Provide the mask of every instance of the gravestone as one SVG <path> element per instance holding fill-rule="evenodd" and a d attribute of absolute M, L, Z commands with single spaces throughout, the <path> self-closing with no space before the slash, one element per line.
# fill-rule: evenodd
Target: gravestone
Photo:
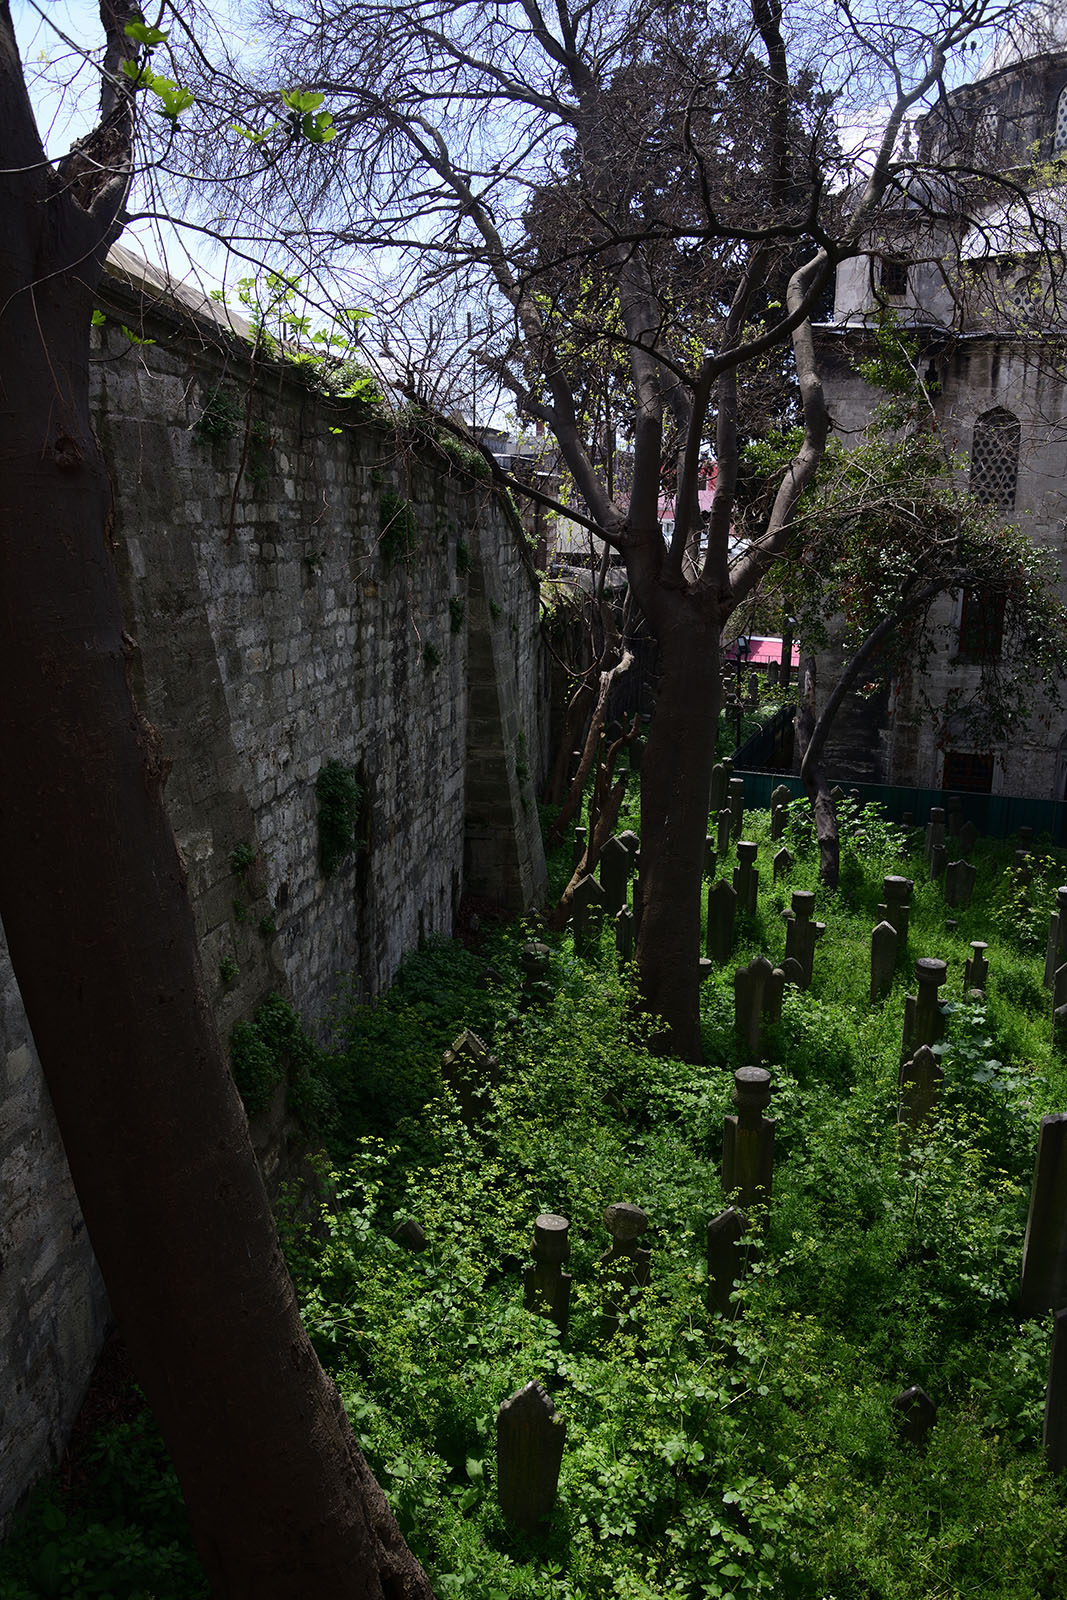
<path fill-rule="evenodd" d="M 1028 888 L 1032 880 L 1035 864 L 1029 852 L 1017 849 L 1014 854 L 1013 869 L 1021 885 Z"/>
<path fill-rule="evenodd" d="M 979 835 L 976 825 L 972 821 L 968 820 L 962 823 L 959 833 L 959 840 L 962 854 L 965 858 L 969 858 L 975 850 Z"/>
<path fill-rule="evenodd" d="M 574 835 L 572 859 L 572 872 L 577 869 L 585 854 L 587 843 L 587 829 L 583 826 L 577 826 Z"/>
<path fill-rule="evenodd" d="M 1032 848 L 1033 840 L 1033 828 L 1027 825 L 1019 826 L 1016 835 L 1019 847 L 1028 853 Z"/>
<path fill-rule="evenodd" d="M 635 773 L 640 774 L 646 742 L 643 738 L 633 738 L 628 748 L 630 770 Z"/>
<path fill-rule="evenodd" d="M 497 1495 L 500 1508 L 507 1519 L 532 1534 L 551 1512 L 555 1500 L 566 1434 L 566 1425 L 543 1388 L 537 1382 L 531 1382 L 500 1405 L 497 1415 Z"/>
<path fill-rule="evenodd" d="M 1052 1015 L 1052 1042 L 1056 1053 L 1062 1057 L 1067 1057 L 1067 1004 L 1054 1008 Z"/>
<path fill-rule="evenodd" d="M 910 911 L 910 900 L 914 885 L 913 880 L 897 875 L 890 875 L 883 878 L 883 894 L 884 910 L 883 919 L 895 927 L 898 937 L 898 948 L 901 953 L 907 948 Z"/>
<path fill-rule="evenodd" d="M 1042 1440 L 1045 1459 L 1051 1471 L 1061 1473 L 1067 1470 L 1067 1308 L 1059 1308 L 1054 1315 L 1050 1362 L 1044 1415 Z"/>
<path fill-rule="evenodd" d="M 740 1036 L 744 1039 L 753 1055 L 758 1056 L 761 1052 L 761 1036 L 763 1023 L 780 1021 L 784 976 L 781 970 L 773 968 L 765 956 L 759 955 L 745 967 L 736 970 L 734 980 L 735 1010 L 735 1027 Z"/>
<path fill-rule="evenodd" d="M 523 985 L 519 1002 L 520 1010 L 525 1010 L 534 1004 L 546 1002 L 551 996 L 552 990 L 548 978 L 550 968 L 551 952 L 549 946 L 539 941 L 529 941 L 521 947 L 520 964 L 523 974 Z"/>
<path fill-rule="evenodd" d="M 703 877 L 714 878 L 717 858 L 716 841 L 714 835 L 706 835 L 703 864 Z"/>
<path fill-rule="evenodd" d="M 727 807 L 720 810 L 717 816 L 716 839 L 717 851 L 720 856 L 725 855 L 729 850 L 732 821 L 732 815 L 731 810 Z"/>
<path fill-rule="evenodd" d="M 797 890 L 792 893 L 791 909 L 780 913 L 786 922 L 786 959 L 794 959 L 799 965 L 804 978 L 799 986 L 805 989 L 809 988 L 812 980 L 814 950 L 817 942 L 826 932 L 825 923 L 813 921 L 815 897 L 814 892 Z"/>
<path fill-rule="evenodd" d="M 620 969 L 630 964 L 633 960 L 635 939 L 635 920 L 633 912 L 624 906 L 616 915 L 615 920 L 617 961 Z"/>
<path fill-rule="evenodd" d="M 580 954 L 589 951 L 598 939 L 604 900 L 603 891 L 593 876 L 587 874 L 577 882 L 573 890 L 571 911 L 575 951 Z"/>
<path fill-rule="evenodd" d="M 422 1253 L 427 1247 L 427 1240 L 425 1232 L 421 1225 L 415 1220 L 409 1218 L 397 1224 L 390 1233 L 390 1238 L 405 1248 L 415 1253 Z"/>
<path fill-rule="evenodd" d="M 964 991 L 979 990 L 984 992 L 989 971 L 989 965 L 986 955 L 988 944 L 983 941 L 971 941 L 970 946 L 972 954 L 965 965 L 964 978 Z"/>
<path fill-rule="evenodd" d="M 730 1321 L 737 1315 L 737 1306 L 730 1298 L 737 1282 L 743 1274 L 747 1252 L 742 1243 L 749 1224 L 742 1210 L 731 1206 L 717 1215 L 707 1224 L 707 1306 L 710 1313 L 716 1313 Z"/>
<path fill-rule="evenodd" d="M 898 1394 L 892 1402 L 894 1409 L 900 1413 L 900 1432 L 902 1440 L 920 1446 L 924 1444 L 937 1419 L 937 1406 L 921 1386 L 914 1385 Z"/>
<path fill-rule="evenodd" d="M 711 780 L 709 800 L 709 811 L 715 817 L 725 807 L 727 799 L 727 786 L 729 779 L 728 768 L 722 763 L 717 763 L 713 766 Z"/>
<path fill-rule="evenodd" d="M 603 897 L 603 906 L 606 914 L 613 916 L 626 904 L 629 877 L 632 864 L 631 853 L 621 839 L 612 836 L 605 844 L 600 854 L 599 867 L 599 876 Z"/>
<path fill-rule="evenodd" d="M 778 842 L 782 838 L 788 821 L 789 807 L 792 796 L 788 787 L 784 785 L 778 785 L 772 792 L 770 799 L 771 819 L 771 841 Z"/>
<path fill-rule="evenodd" d="M 743 828 L 745 795 L 744 779 L 740 777 L 733 777 L 729 780 L 728 789 L 728 800 L 731 817 L 730 835 L 734 839 L 739 839 Z"/>
<path fill-rule="evenodd" d="M 599 1267 L 603 1291 L 604 1331 L 609 1334 L 616 1331 L 621 1314 L 633 1308 L 636 1294 L 649 1283 L 651 1253 L 636 1243 L 648 1228 L 648 1217 L 639 1206 L 626 1202 L 619 1202 L 607 1206 L 603 1214 L 604 1225 L 613 1240 L 600 1259 Z"/>
<path fill-rule="evenodd" d="M 754 671 L 749 674 L 747 693 L 747 702 L 749 706 L 754 706 L 758 704 L 759 698 L 759 675 Z"/>
<path fill-rule="evenodd" d="M 632 830 L 628 829 L 616 836 L 626 848 L 630 856 L 630 871 L 632 875 L 637 870 L 640 841 L 638 835 Z"/>
<path fill-rule="evenodd" d="M 960 797 L 956 795 L 949 797 L 947 804 L 947 812 L 948 834 L 950 838 L 959 838 L 962 824 L 962 803 Z"/>
<path fill-rule="evenodd" d="M 776 882 L 791 872 L 794 865 L 794 858 L 788 848 L 784 846 L 775 854 L 772 861 L 773 879 Z"/>
<path fill-rule="evenodd" d="M 948 860 L 947 845 L 942 842 L 936 842 L 931 846 L 930 857 L 930 871 L 931 879 L 935 881 L 942 878 L 947 868 Z"/>
<path fill-rule="evenodd" d="M 839 785 L 835 785 L 830 791 L 830 796 L 835 805 L 839 805 L 846 797 L 846 791 Z"/>
<path fill-rule="evenodd" d="M 931 867 L 933 849 L 937 846 L 945 846 L 945 811 L 939 807 L 933 807 L 930 811 L 930 815 L 925 832 L 924 847 L 924 860 L 928 868 Z"/>
<path fill-rule="evenodd" d="M 773 659 L 768 664 L 766 671 L 767 682 L 770 687 L 775 688 L 779 686 L 780 672 L 780 661 Z"/>
<path fill-rule="evenodd" d="M 455 1095 L 463 1122 L 471 1127 L 490 1107 L 490 1095 L 497 1078 L 498 1059 L 481 1039 L 469 1029 L 465 1029 L 456 1037 L 451 1048 L 442 1055 L 442 1075 L 445 1082 Z"/>
<path fill-rule="evenodd" d="M 739 841 L 737 845 L 738 864 L 733 872 L 733 884 L 737 897 L 737 909 L 743 916 L 754 918 L 757 910 L 759 873 L 756 864 L 758 853 L 758 844 L 750 841 Z"/>
<path fill-rule="evenodd" d="M 546 1213 L 536 1217 L 531 1251 L 533 1263 L 524 1272 L 524 1308 L 551 1320 L 563 1335 L 567 1332 L 572 1276 L 561 1269 L 570 1256 L 569 1220 L 561 1215 Z"/>
<path fill-rule="evenodd" d="M 966 908 L 970 906 L 978 869 L 967 860 L 961 859 L 946 865 L 944 877 L 944 898 L 946 906 L 957 908 Z"/>
<path fill-rule="evenodd" d="M 779 970 L 783 971 L 784 982 L 799 988 L 804 987 L 803 981 L 804 973 L 802 966 L 794 957 L 786 957 L 783 961 Z"/>
<path fill-rule="evenodd" d="M 945 981 L 948 967 L 944 961 L 931 958 L 921 958 L 914 963 L 917 982 L 917 994 L 906 996 L 901 1053 L 902 1062 L 912 1056 L 921 1045 L 933 1045 L 943 1037 L 945 1020 L 939 1000 L 938 991 Z"/>
<path fill-rule="evenodd" d="M 871 941 L 869 1002 L 872 1006 L 884 999 L 891 990 L 897 962 L 898 934 L 890 922 L 880 921 L 872 932 Z"/>
<path fill-rule="evenodd" d="M 1044 976 L 1045 987 L 1051 988 L 1055 971 L 1067 958 L 1067 887 L 1062 886 L 1057 889 L 1057 908 L 1051 915 Z"/>
<path fill-rule="evenodd" d="M 1067 1306 L 1067 1114 L 1060 1113 L 1042 1117 L 1024 1243 L 1019 1309 L 1025 1318 Z"/>
<path fill-rule="evenodd" d="M 944 1079 L 944 1073 L 939 1061 L 926 1044 L 919 1046 L 913 1057 L 902 1064 L 899 1076 L 900 1099 L 897 1122 L 904 1128 L 918 1128 L 935 1108 Z"/>
<path fill-rule="evenodd" d="M 718 965 L 725 965 L 729 960 L 734 944 L 737 895 L 731 884 L 724 879 L 716 882 L 709 888 L 707 904 L 706 956 Z"/>
<path fill-rule="evenodd" d="M 736 1198 L 742 1208 L 769 1202 L 772 1186 L 775 1121 L 762 1115 L 771 1100 L 771 1076 L 765 1069 L 747 1065 L 735 1071 L 732 1098 L 737 1114 L 724 1116 L 723 1132 L 724 1136 L 722 1181 L 724 1196 Z"/>

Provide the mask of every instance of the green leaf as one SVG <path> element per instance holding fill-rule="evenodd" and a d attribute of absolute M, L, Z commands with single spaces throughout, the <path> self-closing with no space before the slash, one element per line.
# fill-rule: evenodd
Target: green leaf
<path fill-rule="evenodd" d="M 157 28 L 148 26 L 144 22 L 135 20 L 126 24 L 124 30 L 126 37 L 146 47 L 151 48 L 165 41 L 168 36 L 168 32 Z"/>
<path fill-rule="evenodd" d="M 91 318 L 91 325 L 95 327 L 102 326 L 106 324 L 107 319 L 104 313 L 98 309 L 94 309 Z"/>
<path fill-rule="evenodd" d="M 336 137 L 337 131 L 332 125 L 332 114 L 328 112 L 321 112 L 314 115 L 308 114 L 303 117 L 301 126 L 305 137 L 314 144 L 324 144 Z"/>
<path fill-rule="evenodd" d="M 301 113 L 310 113 L 315 111 L 323 104 L 325 96 L 321 93 L 292 90 L 282 92 L 282 101 L 291 110 Z"/>

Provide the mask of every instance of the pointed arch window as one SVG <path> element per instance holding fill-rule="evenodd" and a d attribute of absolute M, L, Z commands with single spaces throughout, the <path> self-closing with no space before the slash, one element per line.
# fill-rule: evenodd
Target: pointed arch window
<path fill-rule="evenodd" d="M 975 422 L 971 455 L 970 489 L 983 504 L 993 505 L 1007 515 L 1014 508 L 1018 468 L 1020 437 L 1020 420 L 1005 408 L 997 407 L 980 415 Z"/>

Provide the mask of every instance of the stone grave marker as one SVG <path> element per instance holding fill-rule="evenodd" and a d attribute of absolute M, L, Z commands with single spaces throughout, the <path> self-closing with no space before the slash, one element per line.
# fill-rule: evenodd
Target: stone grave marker
<path fill-rule="evenodd" d="M 1056 1310 L 1053 1321 L 1053 1330 L 1042 1439 L 1044 1455 L 1050 1469 L 1057 1474 L 1067 1470 L 1067 1307 Z"/>
<path fill-rule="evenodd" d="M 770 798 L 771 820 L 771 840 L 777 842 L 782 838 L 788 819 L 789 807 L 792 797 L 791 790 L 783 784 L 779 784 L 773 791 Z"/>
<path fill-rule="evenodd" d="M 489 1109 L 490 1093 L 497 1079 L 498 1059 L 481 1039 L 469 1029 L 465 1029 L 456 1037 L 451 1048 L 442 1055 L 442 1077 L 457 1099 L 462 1120 L 469 1126 L 474 1125 L 482 1114 Z"/>
<path fill-rule="evenodd" d="M 748 1228 L 748 1220 L 742 1210 L 731 1206 L 718 1214 L 707 1224 L 707 1306 L 710 1313 L 717 1313 L 727 1320 L 731 1320 L 737 1315 L 737 1306 L 730 1298 L 737 1282 L 743 1274 L 747 1252 L 742 1242 Z"/>
<path fill-rule="evenodd" d="M 599 876 L 603 897 L 603 906 L 606 914 L 613 916 L 625 905 L 632 862 L 631 852 L 620 838 L 614 836 L 607 840 L 600 854 L 599 867 Z"/>
<path fill-rule="evenodd" d="M 897 962 L 898 938 L 896 929 L 888 921 L 880 921 L 871 934 L 869 1004 L 874 1005 L 886 998 L 891 990 Z"/>
<path fill-rule="evenodd" d="M 630 770 L 636 773 L 640 774 L 646 743 L 644 738 L 633 738 L 628 748 Z"/>
<path fill-rule="evenodd" d="M 948 967 L 944 961 L 931 958 L 921 958 L 914 963 L 918 989 L 915 996 L 906 995 L 901 1054 L 902 1061 L 912 1056 L 921 1045 L 933 1045 L 943 1037 L 945 1019 L 940 1005 L 938 991 L 945 981 Z"/>
<path fill-rule="evenodd" d="M 732 821 L 732 813 L 728 807 L 720 810 L 717 815 L 716 836 L 717 851 L 720 856 L 725 855 L 729 850 Z"/>
<path fill-rule="evenodd" d="M 1033 828 L 1027 825 L 1019 826 L 1016 835 L 1020 849 L 1030 853 L 1033 843 Z"/>
<path fill-rule="evenodd" d="M 631 963 L 634 955 L 635 933 L 635 920 L 633 912 L 627 907 L 623 907 L 615 916 L 616 949 L 618 965 L 620 969 Z"/>
<path fill-rule="evenodd" d="M 539 941 L 529 941 L 521 947 L 520 964 L 523 974 L 523 985 L 519 1003 L 521 1011 L 535 1004 L 547 1001 L 551 996 L 552 991 L 548 976 L 550 968 L 551 954 L 550 947 Z"/>
<path fill-rule="evenodd" d="M 784 982 L 798 988 L 804 988 L 803 980 L 804 976 L 803 969 L 799 961 L 793 957 L 785 957 L 779 969 L 783 972 Z"/>
<path fill-rule="evenodd" d="M 970 906 L 978 868 L 963 858 L 947 864 L 944 876 L 944 898 L 946 906 L 957 908 L 966 908 Z"/>
<path fill-rule="evenodd" d="M 399 1223 L 391 1230 L 390 1238 L 405 1248 L 415 1253 L 422 1253 L 427 1247 L 427 1240 L 425 1232 L 421 1225 L 415 1220 L 409 1218 Z"/>
<path fill-rule="evenodd" d="M 794 865 L 794 858 L 788 848 L 784 846 L 777 851 L 772 860 L 773 880 L 776 882 L 791 872 Z"/>
<path fill-rule="evenodd" d="M 756 865 L 758 854 L 758 843 L 741 840 L 737 845 L 738 864 L 733 873 L 733 884 L 737 897 L 737 909 L 743 916 L 754 918 L 757 910 L 759 873 Z"/>
<path fill-rule="evenodd" d="M 578 867 L 585 854 L 587 843 L 587 830 L 583 825 L 575 828 L 573 845 L 572 872 Z"/>
<path fill-rule="evenodd" d="M 964 991 L 980 990 L 984 993 L 990 967 L 986 955 L 988 944 L 983 941 L 971 941 L 970 946 L 972 954 L 965 965 L 964 978 Z"/>
<path fill-rule="evenodd" d="M 1024 1318 L 1067 1307 L 1067 1114 L 1060 1113 L 1042 1117 L 1024 1243 L 1019 1309 Z"/>
<path fill-rule="evenodd" d="M 757 705 L 759 700 L 759 674 L 752 670 L 749 675 L 747 693 L 747 703 L 751 706 Z"/>
<path fill-rule="evenodd" d="M 549 1515 L 554 1505 L 566 1434 L 566 1425 L 544 1389 L 537 1382 L 531 1382 L 500 1404 L 497 1416 L 497 1492 L 500 1508 L 508 1520 L 532 1534 Z"/>
<path fill-rule="evenodd" d="M 826 932 L 826 924 L 813 920 L 815 896 L 813 891 L 795 890 L 791 896 L 791 909 L 781 914 L 786 923 L 786 960 L 793 959 L 799 964 L 803 977 L 800 988 L 809 989 L 812 979 L 814 950 L 817 942 Z"/>
<path fill-rule="evenodd" d="M 572 919 L 575 949 L 579 953 L 586 952 L 595 944 L 599 929 L 604 901 L 603 891 L 593 876 L 586 874 L 575 886 L 572 897 Z"/>
<path fill-rule="evenodd" d="M 648 1217 L 639 1206 L 626 1202 L 617 1202 L 606 1207 L 603 1216 L 604 1224 L 611 1237 L 612 1242 L 602 1256 L 599 1265 L 604 1297 L 604 1332 L 610 1334 L 617 1330 L 621 1314 L 633 1307 L 635 1294 L 649 1283 L 651 1252 L 636 1243 L 648 1228 Z"/>
<path fill-rule="evenodd" d="M 883 895 L 884 909 L 882 919 L 889 922 L 896 929 L 898 937 L 898 948 L 902 953 L 906 948 L 908 940 L 911 895 L 914 887 L 914 881 L 898 875 L 890 875 L 883 878 Z"/>
<path fill-rule="evenodd" d="M 703 877 L 714 878 L 717 859 L 716 840 L 714 836 L 709 834 L 705 838 L 705 844 L 703 864 Z"/>
<path fill-rule="evenodd" d="M 724 1196 L 737 1198 L 737 1203 L 743 1208 L 770 1201 L 773 1175 L 773 1152 L 775 1121 L 762 1115 L 771 1100 L 771 1079 L 769 1071 L 755 1066 L 746 1066 L 735 1071 L 732 1098 L 737 1114 L 724 1116 L 724 1136 L 722 1182 Z"/>
<path fill-rule="evenodd" d="M 946 821 L 944 808 L 932 807 L 926 829 L 924 843 L 924 859 L 928 868 L 931 867 L 933 850 L 936 845 L 944 846 Z"/>
<path fill-rule="evenodd" d="M 1067 1003 L 1053 1009 L 1052 1018 L 1052 1037 L 1053 1047 L 1059 1055 L 1067 1057 Z"/>
<path fill-rule="evenodd" d="M 924 1444 L 937 1419 L 937 1406 L 921 1386 L 913 1385 L 896 1396 L 892 1403 L 895 1410 L 900 1413 L 900 1429 L 902 1440 L 920 1446 Z"/>
<path fill-rule="evenodd" d="M 930 857 L 930 871 L 931 879 L 936 881 L 943 877 L 947 868 L 948 860 L 947 845 L 942 842 L 936 842 L 931 846 Z"/>
<path fill-rule="evenodd" d="M 834 801 L 835 805 L 839 805 L 846 797 L 846 792 L 841 785 L 835 785 L 830 791 L 830 798 Z"/>
<path fill-rule="evenodd" d="M 564 1335 L 568 1327 L 572 1276 L 561 1269 L 570 1256 L 569 1220 L 561 1215 L 546 1213 L 536 1217 L 531 1252 L 534 1261 L 524 1272 L 524 1309 L 549 1318 Z"/>
<path fill-rule="evenodd" d="M 632 830 L 627 829 L 617 836 L 627 849 L 631 858 L 631 873 L 637 870 L 637 859 L 640 847 L 640 841 L 638 835 Z"/>
<path fill-rule="evenodd" d="M 728 789 L 728 802 L 731 815 L 730 833 L 732 838 L 739 839 L 742 831 L 744 819 L 745 790 L 744 779 L 740 777 L 733 777 L 729 780 Z"/>
<path fill-rule="evenodd" d="M 973 853 L 977 843 L 979 835 L 976 825 L 971 820 L 966 820 L 961 825 L 959 832 L 959 839 L 962 855 L 968 859 Z"/>
<path fill-rule="evenodd" d="M 715 816 L 725 807 L 727 800 L 727 786 L 729 779 L 728 769 L 724 763 L 716 763 L 713 767 L 710 787 L 709 806 L 710 813 Z"/>
<path fill-rule="evenodd" d="M 780 678 L 780 661 L 773 659 L 767 664 L 766 675 L 767 682 L 770 687 L 778 687 Z"/>
<path fill-rule="evenodd" d="M 706 954 L 708 958 L 720 965 L 725 965 L 729 960 L 734 944 L 737 896 L 732 886 L 724 879 L 719 880 L 710 887 L 707 902 Z"/>
<path fill-rule="evenodd" d="M 934 1110 L 945 1078 L 939 1060 L 926 1044 L 919 1046 L 913 1057 L 902 1064 L 899 1077 L 899 1099 L 898 1122 L 903 1128 L 918 1128 Z"/>
<path fill-rule="evenodd" d="M 762 1024 L 780 1021 L 785 978 L 782 970 L 773 968 L 765 956 L 759 955 L 746 966 L 735 971 L 734 984 L 736 1030 L 757 1057 L 761 1051 Z"/>
<path fill-rule="evenodd" d="M 1045 986 L 1051 989 L 1055 972 L 1067 959 L 1067 886 L 1062 886 L 1057 889 L 1057 908 L 1051 915 L 1044 976 Z"/>

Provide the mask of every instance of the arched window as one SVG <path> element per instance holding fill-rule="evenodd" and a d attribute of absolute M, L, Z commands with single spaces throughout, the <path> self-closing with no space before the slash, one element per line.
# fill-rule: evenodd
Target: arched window
<path fill-rule="evenodd" d="M 1067 87 L 1065 87 L 1058 96 L 1053 134 L 1053 153 L 1061 153 L 1067 150 Z"/>
<path fill-rule="evenodd" d="M 1020 443 L 1020 424 L 1018 418 L 1004 408 L 997 407 L 979 416 L 975 422 L 971 455 L 970 489 L 983 503 L 995 506 L 1007 515 L 1014 508 Z"/>
<path fill-rule="evenodd" d="M 1000 137 L 1000 117 L 998 112 L 993 106 L 988 106 L 982 110 L 977 119 L 974 138 L 974 153 L 977 164 L 990 164 L 997 153 Z"/>

